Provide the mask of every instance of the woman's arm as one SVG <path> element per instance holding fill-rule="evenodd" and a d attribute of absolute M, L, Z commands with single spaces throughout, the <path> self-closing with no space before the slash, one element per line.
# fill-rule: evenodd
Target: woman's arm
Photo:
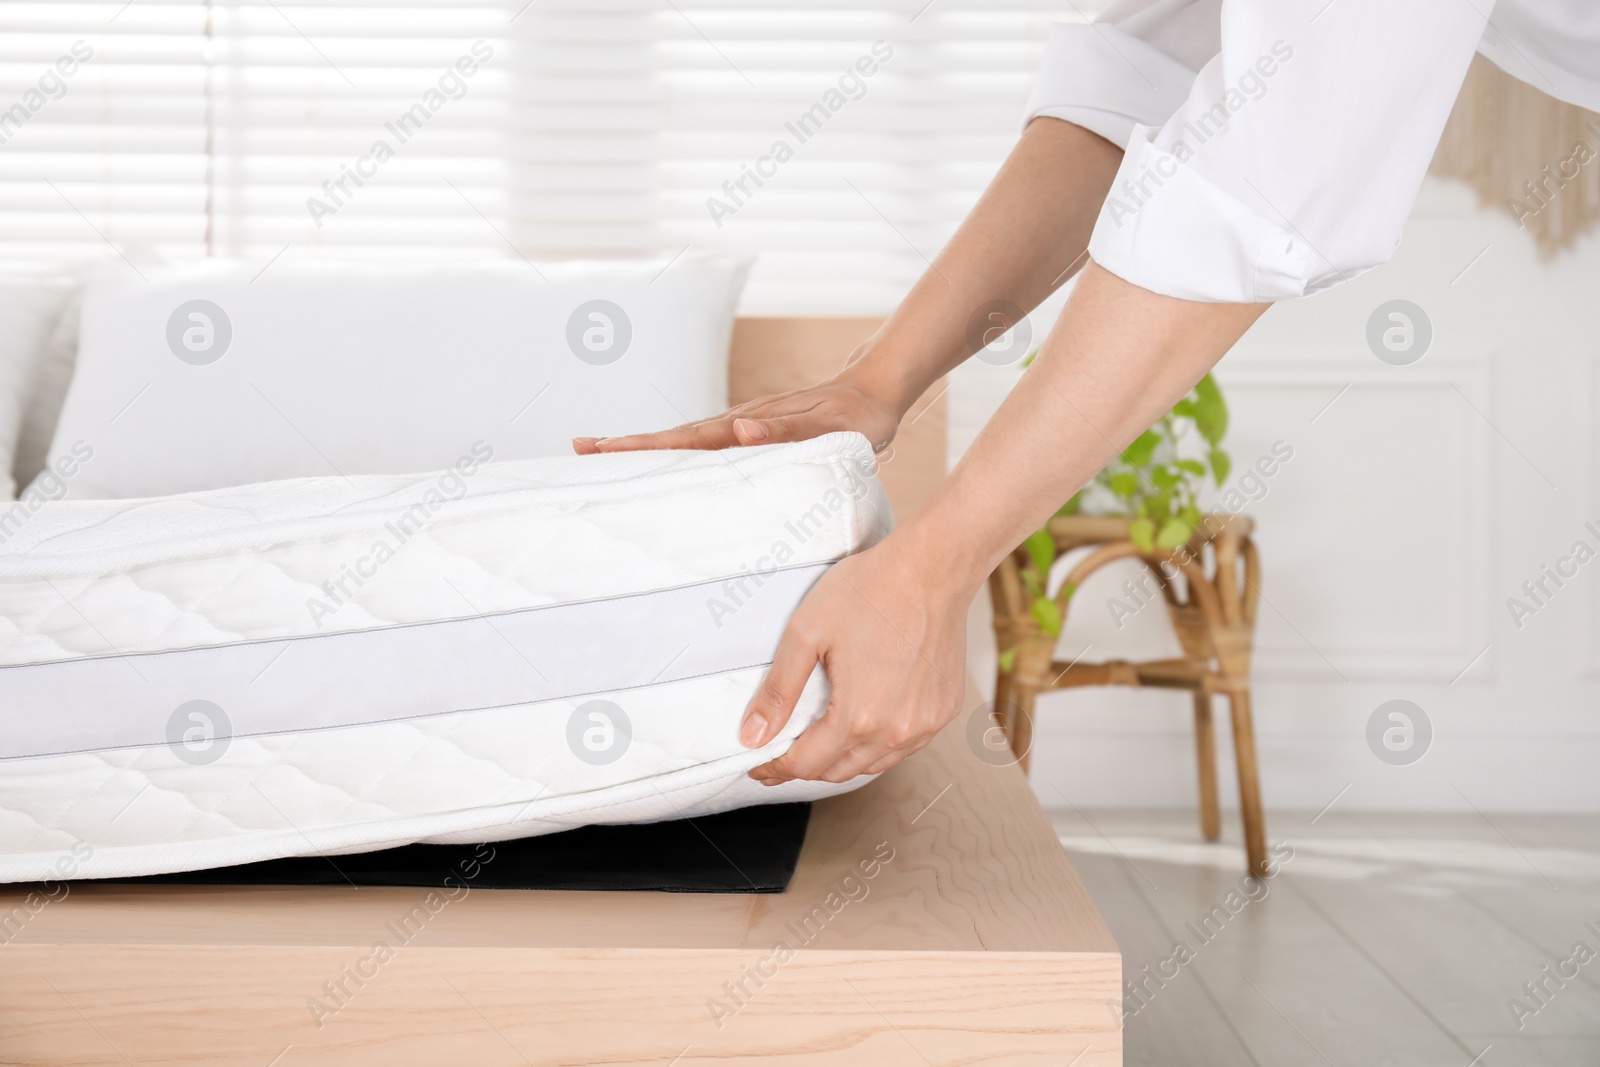
<path fill-rule="evenodd" d="M 1436 0 L 1409 5 L 1228 0 L 1233 16 L 1218 23 L 1220 50 L 1202 57 L 1176 113 L 1165 93 L 1187 76 L 1181 61 L 1136 34 L 1136 22 L 1171 44 L 1206 27 L 1144 18 L 1135 4 L 1124 25 L 1063 32 L 1058 103 L 1128 131 L 1120 178 L 1109 172 L 1118 149 L 1056 119 L 1036 119 L 972 216 L 915 291 L 849 370 L 825 386 L 758 403 L 676 433 L 621 440 L 614 445 L 718 447 L 856 428 L 883 444 L 911 399 L 968 353 L 966 322 L 983 303 L 999 298 L 1032 307 L 1083 253 L 1091 231 L 1094 263 L 1080 282 L 1036 362 L 926 511 L 879 544 L 830 568 L 793 616 L 766 681 L 750 705 L 742 736 L 748 745 L 767 741 L 790 715 L 801 685 L 820 660 L 834 685 L 828 711 L 785 754 L 751 773 L 769 783 L 796 777 L 837 781 L 886 768 L 921 745 L 958 713 L 964 678 L 964 612 L 992 566 L 1108 460 L 1190 388 L 1272 301 L 1320 291 L 1380 262 L 1391 253 L 1487 18 L 1477 7 Z M 1205 6 L 1177 7 L 1196 19 L 1213 17 Z M 1139 61 L 1110 40 L 1121 33 Z"/>
<path fill-rule="evenodd" d="M 1184 395 L 1269 305 L 1192 302 L 1150 293 L 1090 264 L 1036 360 L 925 510 L 876 546 L 831 567 L 792 617 L 766 680 L 752 701 L 740 737 L 747 746 L 763 745 L 785 724 L 815 663 L 823 662 L 833 689 L 828 710 L 784 755 L 750 772 L 769 785 L 796 778 L 844 782 L 860 774 L 879 772 L 918 749 L 959 713 L 963 691 L 966 609 L 993 567 L 1118 452 Z"/>
<path fill-rule="evenodd" d="M 959 712 L 964 683 L 966 609 L 992 566 L 1193 385 L 1260 313 L 1261 305 L 1202 304 L 1161 297 L 1094 268 L 1083 278 L 1034 365 L 923 514 L 873 548 L 831 567 L 791 618 L 772 666 L 746 713 L 740 739 L 755 748 L 774 737 L 788 719 L 810 672 L 821 661 L 832 683 L 829 710 L 783 755 L 750 773 L 770 785 L 795 778 L 841 781 L 885 769 L 925 743 Z M 1116 146 L 1070 123 L 1036 118 L 962 227 L 895 313 L 838 376 L 818 386 L 752 402 L 714 418 L 659 433 L 573 442 L 579 452 L 656 448 L 709 448 L 804 439 L 839 428 L 860 430 L 880 448 L 888 443 L 907 408 L 931 383 L 980 348 L 969 337 L 969 321 L 982 305 L 1000 298 L 1030 309 L 1083 265 L 1090 232 L 1121 155 Z"/>
<path fill-rule="evenodd" d="M 605 439 L 577 438 L 573 443 L 577 453 L 651 448 L 713 448 L 808 439 L 833 430 L 859 430 L 881 451 L 892 439 L 902 416 L 932 383 L 984 346 L 972 343 L 970 322 L 984 304 L 1003 299 L 1029 311 L 1086 263 L 1085 250 L 1098 212 L 1121 158 L 1121 151 L 1103 138 L 1055 118 L 1033 120 L 965 222 L 898 308 L 834 378 L 820 385 L 750 402 L 715 417 L 665 431 Z"/>

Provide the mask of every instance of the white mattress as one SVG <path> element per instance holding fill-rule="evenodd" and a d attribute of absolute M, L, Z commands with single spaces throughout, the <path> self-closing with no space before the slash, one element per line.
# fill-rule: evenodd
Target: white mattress
<path fill-rule="evenodd" d="M 827 682 L 818 669 L 786 730 L 760 751 L 740 747 L 736 728 L 794 606 L 830 563 L 880 540 L 891 524 L 869 444 L 858 434 L 832 434 L 809 442 L 716 452 L 654 452 L 478 465 L 470 474 L 301 479 L 144 500 L 57 502 L 0 526 L 0 881 L 124 876 L 212 867 L 294 855 L 356 852 L 419 841 L 466 842 L 529 836 L 588 823 L 654 821 L 770 802 L 815 798 L 850 787 L 804 782 L 763 788 L 745 772 L 783 750 L 824 708 Z"/>

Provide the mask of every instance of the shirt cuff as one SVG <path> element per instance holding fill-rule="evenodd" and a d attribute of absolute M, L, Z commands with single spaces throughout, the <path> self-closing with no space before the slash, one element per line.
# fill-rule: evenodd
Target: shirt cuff
<path fill-rule="evenodd" d="M 1023 126 L 1038 116 L 1058 118 L 1079 125 L 1126 149 L 1137 125 L 1160 127 L 1184 103 L 1197 73 L 1145 41 L 1109 24 L 1057 24 L 1052 27 L 1035 87 L 1030 97 Z"/>
<path fill-rule="evenodd" d="M 1259 213 L 1150 142 L 1159 131 L 1142 126 L 1134 131 L 1113 186 L 1100 212 L 1088 248 L 1093 261 L 1124 280 L 1154 292 L 1178 298 L 1206 302 L 1265 302 L 1310 295 L 1365 271 L 1361 269 L 1340 271 L 1322 259 L 1298 234 Z"/>

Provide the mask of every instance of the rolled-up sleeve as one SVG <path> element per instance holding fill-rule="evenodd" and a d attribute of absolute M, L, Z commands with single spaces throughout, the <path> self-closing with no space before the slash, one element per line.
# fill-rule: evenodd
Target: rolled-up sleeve
<path fill-rule="evenodd" d="M 1077 124 L 1126 149 L 1136 126 L 1161 126 L 1187 98 L 1197 70 L 1115 24 L 1054 24 L 1040 72 L 1028 105 L 1025 122 L 1041 116 L 1056 118 Z"/>
<path fill-rule="evenodd" d="M 1201 301 L 1258 302 L 1309 295 L 1349 279 L 1390 258 L 1487 20 L 1480 6 L 1452 0 L 1308 0 L 1227 0 L 1221 5 L 1215 53 L 1202 64 L 1164 115 L 1162 96 L 1172 92 L 1161 65 L 1184 66 L 1171 47 L 1159 47 L 1161 32 L 1200 4 L 1148 4 L 1118 25 L 1061 27 L 1053 37 L 1030 113 L 1074 121 L 1124 146 L 1125 156 L 1091 237 L 1089 254 L 1103 267 L 1132 283 L 1165 295 Z"/>

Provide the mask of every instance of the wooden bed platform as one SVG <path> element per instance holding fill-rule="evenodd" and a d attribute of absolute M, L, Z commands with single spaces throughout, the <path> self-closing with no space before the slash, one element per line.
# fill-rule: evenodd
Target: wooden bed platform
<path fill-rule="evenodd" d="M 985 764 L 967 747 L 965 722 L 958 720 L 932 746 L 859 791 L 818 803 L 796 875 L 786 893 L 769 895 L 469 891 L 430 909 L 427 890 L 402 888 L 101 886 L 86 882 L 36 913 L 0 951 L 0 1063 L 22 1065 L 154 1063 L 223 1065 L 640 1064 L 755 1062 L 802 1065 L 1005 1064 L 1099 1067 L 1121 1063 L 1119 953 L 1019 770 Z M 0 915 L 21 904 L 24 886 L 0 894 Z M 372 950 L 379 939 L 394 947 L 387 958 Z"/>
<path fill-rule="evenodd" d="M 1120 955 L 1018 768 L 989 766 L 970 750 L 963 718 L 925 750 L 859 791 L 817 804 L 796 875 L 786 893 L 761 896 L 468 890 L 445 902 L 424 889 L 129 886 L 83 884 L 0 934 L 0 1063 L 4 1065 L 177 1064 L 282 1067 L 317 1065 L 778 1063 L 798 1065 L 999 1064 L 1099 1067 L 1121 1063 Z M 831 374 L 877 323 L 869 319 L 744 319 L 734 335 L 731 390 L 736 401 Z M 911 416 L 882 472 L 899 515 L 917 510 L 944 470 L 944 407 L 938 386 Z M 33 888 L 0 886 L 0 925 Z"/>

